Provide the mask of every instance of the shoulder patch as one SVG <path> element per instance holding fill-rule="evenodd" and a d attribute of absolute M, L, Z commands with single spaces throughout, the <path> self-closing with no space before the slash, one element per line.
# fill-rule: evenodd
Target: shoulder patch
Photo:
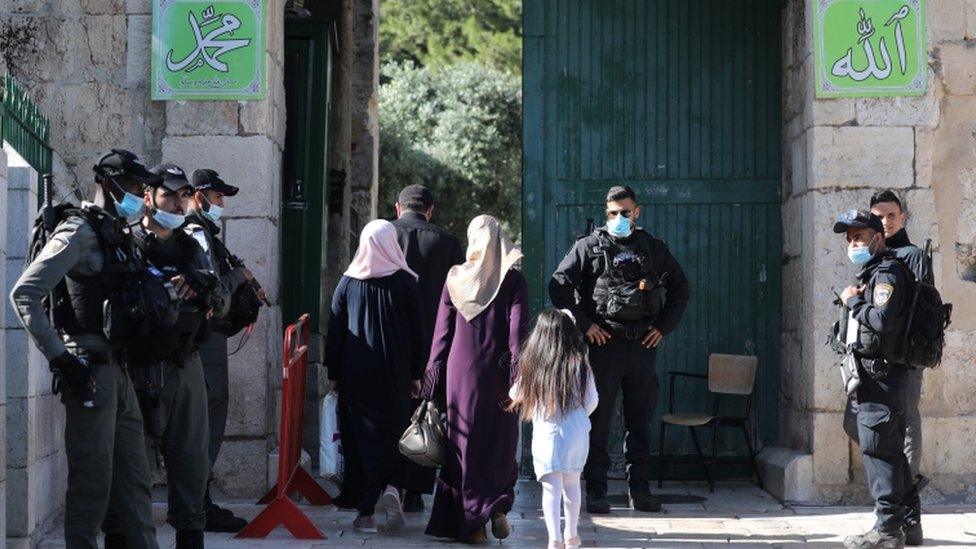
<path fill-rule="evenodd" d="M 873 290 L 873 301 L 875 306 L 884 306 L 890 299 L 894 291 L 894 286 L 887 283 L 876 284 Z"/>
<path fill-rule="evenodd" d="M 61 235 L 56 235 L 47 242 L 38 256 L 38 259 L 42 259 L 52 257 L 64 250 L 67 246 L 67 239 Z"/>

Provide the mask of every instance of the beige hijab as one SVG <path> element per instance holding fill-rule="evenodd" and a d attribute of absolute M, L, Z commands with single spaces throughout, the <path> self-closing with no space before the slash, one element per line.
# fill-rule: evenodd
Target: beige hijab
<path fill-rule="evenodd" d="M 409 268 L 403 252 L 398 243 L 396 229 L 389 221 L 379 219 L 368 223 L 361 232 L 357 252 L 344 274 L 349 277 L 360 280 L 390 276 L 401 269 L 417 279 L 417 274 Z"/>
<path fill-rule="evenodd" d="M 481 215 L 474 218 L 469 225 L 467 232 L 468 244 L 465 263 L 453 267 L 449 272 L 446 282 L 452 303 L 465 319 L 469 321 L 484 311 L 495 298 L 508 271 L 524 256 L 503 232 L 497 219 L 488 215 Z"/>

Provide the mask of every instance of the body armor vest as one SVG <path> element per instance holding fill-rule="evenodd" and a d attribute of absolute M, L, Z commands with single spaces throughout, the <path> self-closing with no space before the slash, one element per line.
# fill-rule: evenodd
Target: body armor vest
<path fill-rule="evenodd" d="M 636 232 L 633 242 L 628 245 L 615 240 L 603 231 L 597 231 L 599 246 L 592 251 L 603 254 L 605 268 L 594 284 L 593 297 L 597 315 L 611 327 L 617 329 L 645 329 L 656 319 L 662 307 L 663 291 L 662 281 L 655 271 L 649 247 L 644 241 L 645 235 Z"/>

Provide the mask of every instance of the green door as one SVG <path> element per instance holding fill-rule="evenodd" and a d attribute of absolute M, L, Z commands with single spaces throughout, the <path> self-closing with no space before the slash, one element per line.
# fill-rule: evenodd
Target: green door
<path fill-rule="evenodd" d="M 652 429 L 657 446 L 659 414 L 667 407 L 667 370 L 706 373 L 708 353 L 758 354 L 760 367 L 754 409 L 760 446 L 774 442 L 777 434 L 778 377 L 781 288 L 780 153 L 780 2 L 776 0 L 544 0 L 524 3 L 524 246 L 528 257 L 540 259 L 525 263 L 534 308 L 548 304 L 545 287 L 552 272 L 590 217 L 602 224 L 606 189 L 622 182 L 635 188 L 643 208 L 640 225 L 667 242 L 691 282 L 691 301 L 680 328 L 668 337 L 658 356 L 660 398 Z M 712 403 L 702 382 L 679 383 L 675 397 L 677 411 L 707 412 Z M 686 432 L 673 427 L 668 433 L 668 452 L 691 454 L 694 447 Z M 741 432 L 723 434 L 717 443 L 722 455 L 745 455 Z M 618 418 L 614 440 L 616 469 L 622 470 L 621 425 Z M 701 469 L 670 466 L 671 477 L 696 477 Z M 741 473 L 740 469 L 725 468 L 723 476 Z"/>
<path fill-rule="evenodd" d="M 311 313 L 312 331 L 318 331 L 323 259 L 326 255 L 323 235 L 327 222 L 326 216 L 329 100 L 332 54 L 329 30 L 332 26 L 327 22 L 286 20 L 285 30 L 284 79 L 286 110 L 286 133 L 282 164 L 281 229 L 281 295 L 283 322 L 288 325 L 304 313 Z"/>

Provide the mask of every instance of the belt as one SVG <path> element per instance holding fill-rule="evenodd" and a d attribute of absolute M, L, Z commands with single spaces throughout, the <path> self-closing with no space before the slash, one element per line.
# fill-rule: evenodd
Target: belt
<path fill-rule="evenodd" d="M 649 327 L 642 327 L 638 328 L 611 328 L 607 330 L 612 336 L 629 340 L 635 340 L 642 339 L 647 333 Z"/>

